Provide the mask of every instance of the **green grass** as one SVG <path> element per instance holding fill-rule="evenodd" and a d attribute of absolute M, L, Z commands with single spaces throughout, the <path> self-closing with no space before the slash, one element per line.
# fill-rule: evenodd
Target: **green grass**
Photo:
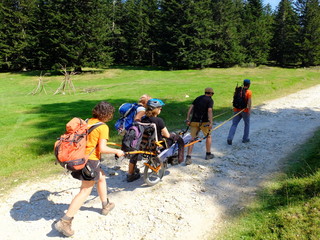
<path fill-rule="evenodd" d="M 102 100 L 106 100 L 113 104 L 116 109 L 124 102 L 136 102 L 141 94 L 145 93 L 163 100 L 166 104 L 161 115 L 170 131 L 185 128 L 184 121 L 187 110 L 193 99 L 203 93 L 204 88 L 211 87 L 215 90 L 214 101 L 214 115 L 225 114 L 215 120 L 221 121 L 231 116 L 231 104 L 234 88 L 237 83 L 241 84 L 244 78 L 252 79 L 253 104 L 256 105 L 268 100 L 288 94 L 320 83 L 319 69 L 287 69 L 263 67 L 255 68 L 208 69 L 200 70 L 166 71 L 147 68 L 121 67 L 103 70 L 88 70 L 84 74 L 72 76 L 73 82 L 77 90 L 75 94 L 70 93 L 53 95 L 63 79 L 63 75 L 58 72 L 50 72 L 50 75 L 43 77 L 44 85 L 48 95 L 43 91 L 35 95 L 29 95 L 37 86 L 40 72 L 10 73 L 0 73 L 0 87 L 2 115 L 0 121 L 0 173 L 1 179 L 0 188 L 3 192 L 28 179 L 32 179 L 36 176 L 45 177 L 62 169 L 54 165 L 53 144 L 56 138 L 64 131 L 66 122 L 75 116 L 86 118 L 91 116 L 91 110 L 95 104 Z M 109 123 L 111 131 L 111 141 L 120 141 L 113 127 L 115 120 Z M 118 117 L 117 112 L 114 119 Z"/>
<path fill-rule="evenodd" d="M 270 239 L 289 240 L 318 240 L 320 237 L 320 162 L 320 128 L 308 142 L 287 158 L 288 167 L 284 175 L 280 177 L 273 182 L 259 194 L 258 201 L 244 213 L 236 218 L 231 224 L 227 226 L 227 232 L 218 238 L 221 239 L 235 240 L 242 239 L 255 240 L 259 239 L 264 240 Z"/>

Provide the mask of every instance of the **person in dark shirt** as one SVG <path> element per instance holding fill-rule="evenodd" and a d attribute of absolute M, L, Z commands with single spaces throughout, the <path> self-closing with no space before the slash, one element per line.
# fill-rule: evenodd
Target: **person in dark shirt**
<path fill-rule="evenodd" d="M 157 116 L 161 113 L 162 108 L 165 104 L 159 99 L 154 98 L 149 100 L 148 100 L 146 109 L 145 113 L 145 117 L 142 118 L 141 122 L 144 123 L 155 123 L 157 131 L 157 135 L 158 141 L 164 140 L 163 139 L 163 137 L 168 138 L 170 137 L 170 133 L 168 131 L 162 118 L 161 118 Z M 140 178 L 140 174 L 137 168 L 136 169 L 136 164 L 138 159 L 138 155 L 135 157 L 130 158 L 128 173 L 127 177 L 127 181 L 130 182 L 134 181 Z"/>
<path fill-rule="evenodd" d="M 214 158 L 214 154 L 211 153 L 211 146 L 212 138 L 210 132 L 212 128 L 213 114 L 213 107 L 214 103 L 212 97 L 214 93 L 213 89 L 209 87 L 205 89 L 205 94 L 198 97 L 194 100 L 192 104 L 189 108 L 187 115 L 186 123 L 190 126 L 192 140 L 199 135 L 200 129 L 206 137 L 207 135 L 206 142 L 206 154 L 205 159 L 208 160 Z M 186 165 L 190 165 L 192 162 L 191 158 L 191 154 L 193 149 L 193 145 L 188 147 L 186 159 Z M 190 119 L 191 116 L 191 121 Z"/>
<path fill-rule="evenodd" d="M 168 131 L 162 118 L 158 117 L 158 116 L 161 112 L 162 108 L 165 104 L 159 99 L 153 98 L 155 99 L 151 99 L 147 102 L 147 106 L 145 115 L 146 115 L 142 120 L 143 123 L 156 123 L 158 141 L 164 140 L 163 139 L 163 137 L 168 138 L 170 137 L 170 133 Z"/>

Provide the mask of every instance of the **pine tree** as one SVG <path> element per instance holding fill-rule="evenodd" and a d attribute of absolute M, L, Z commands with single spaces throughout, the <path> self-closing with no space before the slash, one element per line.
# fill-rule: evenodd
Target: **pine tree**
<path fill-rule="evenodd" d="M 190 28 L 191 33 L 188 39 L 189 42 L 186 65 L 190 68 L 195 68 L 193 67 L 202 68 L 212 65 L 212 59 L 213 55 L 212 46 L 212 40 L 214 23 L 212 17 L 212 11 L 210 7 L 212 1 L 208 0 L 204 0 L 200 1 L 195 1 L 194 5 L 194 9 L 190 17 L 191 21 Z"/>
<path fill-rule="evenodd" d="M 2 69 L 7 70 L 10 64 L 8 61 L 9 61 L 8 57 L 9 57 L 10 48 L 6 33 L 8 32 L 8 25 L 6 21 L 6 13 L 8 13 L 8 10 L 3 1 L 1 2 L 0 3 L 0 69 Z"/>
<path fill-rule="evenodd" d="M 320 64 L 320 4 L 319 0 L 306 0 L 301 6 L 300 10 L 301 22 L 301 26 L 302 26 L 300 35 L 301 39 L 301 58 L 303 66 L 311 66 Z"/>
<path fill-rule="evenodd" d="M 109 28 L 111 31 L 111 37 L 107 44 L 111 47 L 112 51 L 112 55 L 115 64 L 124 64 L 128 62 L 128 56 L 126 46 L 127 45 L 125 36 L 125 32 L 123 28 L 123 27 L 126 23 L 128 21 L 126 17 L 126 11 L 124 5 L 126 4 L 121 0 L 108 0 L 107 4 L 109 9 L 108 16 L 110 16 L 110 19 Z"/>
<path fill-rule="evenodd" d="M 297 64 L 298 60 L 299 52 L 299 33 L 300 27 L 298 23 L 298 14 L 294 11 L 291 0 L 281 0 L 278 9 L 276 13 L 274 27 L 274 34 L 272 42 L 272 59 L 282 66 L 286 66 L 294 64 Z"/>
<path fill-rule="evenodd" d="M 185 1 L 173 0 L 163 0 L 160 5 L 160 25 L 159 30 L 161 38 L 159 40 L 159 61 L 162 66 L 179 69 L 184 68 L 201 68 L 211 64 L 211 57 L 212 53 L 210 49 L 211 41 L 211 29 L 212 25 L 209 1 L 193 1 L 189 0 Z"/>
<path fill-rule="evenodd" d="M 178 39 L 182 34 L 182 27 L 184 23 L 184 11 L 182 3 L 180 1 L 170 0 L 164 0 L 160 2 L 160 20 L 159 31 L 161 38 L 159 38 L 159 47 L 158 45 L 159 58 L 158 59 L 161 66 L 172 68 L 176 65 L 179 65 L 178 61 Z"/>
<path fill-rule="evenodd" d="M 213 51 L 214 51 L 213 61 L 215 66 L 229 67 L 235 65 L 244 61 L 244 50 L 240 43 L 241 43 L 241 32 L 240 34 L 241 20 L 240 13 L 242 9 L 242 3 L 231 0 L 215 0 L 212 5 L 214 21 Z"/>
<path fill-rule="evenodd" d="M 27 52 L 34 47 L 33 46 L 32 35 L 30 31 L 30 24 L 33 20 L 32 19 L 32 15 L 35 7 L 34 0 L 22 0 L 18 1 L 8 0 L 2 0 L 0 7 L 1 7 L 0 14 L 1 25 L 0 28 L 1 32 L 0 37 L 0 62 L 3 69 L 12 70 L 25 70 L 32 65 L 31 61 L 28 57 Z"/>
<path fill-rule="evenodd" d="M 126 21 L 122 22 L 125 24 L 122 27 L 124 36 L 126 40 L 126 53 L 128 56 L 127 64 L 140 65 L 154 65 L 154 53 L 155 39 L 154 30 L 156 27 L 155 21 L 158 15 L 158 10 L 157 1 L 153 0 L 128 0 L 125 4 L 125 15 Z"/>
<path fill-rule="evenodd" d="M 261 0 L 249 0 L 245 5 L 243 16 L 243 29 L 244 34 L 243 38 L 242 43 L 245 49 L 246 58 L 245 60 L 247 63 L 264 64 L 268 62 L 269 53 L 270 49 L 270 41 L 272 37 L 271 27 L 272 21 L 270 14 L 267 10 L 267 8 L 264 8 Z"/>
<path fill-rule="evenodd" d="M 38 50 L 39 57 L 38 60 L 40 66 L 53 67 L 61 68 L 61 66 L 74 67 L 80 70 L 82 66 L 108 66 L 112 61 L 110 47 L 106 44 L 111 35 L 108 26 L 108 19 L 106 15 L 106 3 L 102 0 L 94 0 L 90 1 L 80 0 L 42 0 L 39 4 L 37 32 L 39 41 Z M 42 28 L 43 24 L 46 28 Z"/>

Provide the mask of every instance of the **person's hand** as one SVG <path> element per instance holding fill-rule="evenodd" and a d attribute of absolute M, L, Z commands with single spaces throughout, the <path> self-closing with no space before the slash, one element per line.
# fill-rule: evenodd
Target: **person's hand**
<path fill-rule="evenodd" d="M 126 154 L 121 150 L 117 150 L 116 154 L 118 158 L 119 157 L 123 156 Z"/>
<path fill-rule="evenodd" d="M 187 126 L 190 126 L 190 121 L 189 120 L 185 120 Z"/>

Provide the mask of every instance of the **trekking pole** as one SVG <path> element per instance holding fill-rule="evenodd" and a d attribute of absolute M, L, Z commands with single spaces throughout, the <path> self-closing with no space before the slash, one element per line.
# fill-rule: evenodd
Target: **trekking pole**
<path fill-rule="evenodd" d="M 186 130 L 183 131 L 183 130 L 179 132 L 179 135 L 184 135 L 189 129 L 189 124 L 186 129 Z"/>
<path fill-rule="evenodd" d="M 186 147 L 190 146 L 198 142 L 200 142 L 205 139 L 209 136 L 212 130 L 212 128 L 205 137 L 201 138 L 200 138 L 189 143 L 183 146 Z"/>
<path fill-rule="evenodd" d="M 204 137 L 191 142 L 190 143 L 185 145 L 185 147 L 191 146 L 192 145 L 203 140 L 207 138 L 211 132 L 217 129 L 232 119 L 238 115 L 246 109 L 242 109 L 242 110 L 235 114 L 231 117 L 220 124 L 216 127 L 210 130 L 208 134 Z"/>
<path fill-rule="evenodd" d="M 138 150 L 136 151 L 125 152 L 125 155 L 140 154 L 154 155 L 158 155 L 156 153 L 147 151 Z"/>
<path fill-rule="evenodd" d="M 121 147 L 123 145 L 119 144 L 112 142 L 107 142 L 107 145 L 111 145 Z"/>
<path fill-rule="evenodd" d="M 235 114 L 231 117 L 220 124 L 216 127 L 211 130 L 213 131 L 217 129 L 232 119 L 238 115 L 246 109 L 242 109 L 242 110 Z"/>
<path fill-rule="evenodd" d="M 188 127 L 186 128 L 187 129 L 179 133 L 179 135 L 183 135 L 188 131 L 190 126 L 188 124 Z M 224 112 L 213 117 L 213 119 L 221 116 L 229 112 L 226 112 L 228 111 Z"/>
<path fill-rule="evenodd" d="M 229 112 L 227 111 L 225 112 L 224 112 L 220 114 L 214 116 L 213 119 L 221 116 Z"/>
<path fill-rule="evenodd" d="M 123 147 L 121 146 L 123 145 L 112 142 L 107 142 L 107 145 L 118 146 L 119 147 Z M 115 153 L 115 160 L 118 160 L 119 158 Z"/>

